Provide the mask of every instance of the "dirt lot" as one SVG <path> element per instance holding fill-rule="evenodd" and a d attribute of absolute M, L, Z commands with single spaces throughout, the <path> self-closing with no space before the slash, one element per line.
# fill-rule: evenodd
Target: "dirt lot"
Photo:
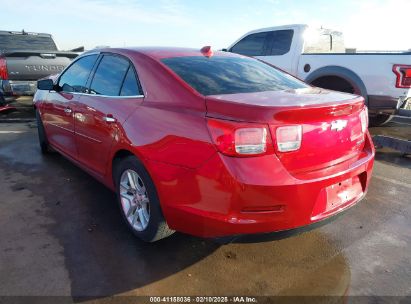
<path fill-rule="evenodd" d="M 411 295 L 411 159 L 392 151 L 385 150 L 377 154 L 372 183 L 366 199 L 333 222 L 321 228 L 283 240 L 260 243 L 223 245 L 177 233 L 169 238 L 154 244 L 144 244 L 133 237 L 123 224 L 112 193 L 92 178 L 59 155 L 43 157 L 39 152 L 35 123 L 1 123 L 0 131 L 0 295 L 63 295 L 72 297 L 89 296 L 93 298 L 116 295 L 350 295 L 399 296 L 390 300 L 407 302 L 403 297 Z M 411 125 L 392 123 L 387 127 L 371 130 L 375 133 L 398 132 L 411 139 Z"/>

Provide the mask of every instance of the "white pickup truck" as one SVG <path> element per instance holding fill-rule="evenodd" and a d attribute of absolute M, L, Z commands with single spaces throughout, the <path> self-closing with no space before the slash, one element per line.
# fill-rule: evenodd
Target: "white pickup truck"
<path fill-rule="evenodd" d="M 342 33 L 327 29 L 317 29 L 311 28 L 306 25 L 288 25 L 254 30 L 244 35 L 231 45 L 226 51 L 237 53 L 248 56 L 252 56 L 275 66 L 315 86 L 328 89 L 363 95 L 369 110 L 370 124 L 375 126 L 384 124 L 401 108 L 407 108 L 407 99 L 411 97 L 411 51 L 371 52 L 345 48 Z"/>

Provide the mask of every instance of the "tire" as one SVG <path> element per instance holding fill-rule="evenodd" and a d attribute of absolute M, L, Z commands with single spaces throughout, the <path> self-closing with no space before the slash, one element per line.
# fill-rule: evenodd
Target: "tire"
<path fill-rule="evenodd" d="M 393 117 L 393 115 L 387 114 L 377 114 L 379 115 L 371 116 L 369 118 L 369 123 L 370 127 L 376 127 L 381 126 L 389 122 Z"/>
<path fill-rule="evenodd" d="M 40 115 L 38 110 L 36 108 L 36 118 L 38 131 L 38 135 L 39 143 L 42 154 L 49 154 L 52 150 L 49 145 L 49 144 Z"/>
<path fill-rule="evenodd" d="M 162 212 L 156 188 L 152 180 L 147 171 L 139 160 L 133 156 L 128 156 L 115 162 L 113 175 L 116 187 L 117 199 L 123 219 L 129 228 L 137 237 L 146 242 L 153 242 L 169 236 L 175 232 L 168 227 Z"/>
<path fill-rule="evenodd" d="M 1 93 L 0 94 L 0 107 L 6 106 L 6 102 L 4 97 L 3 97 Z"/>

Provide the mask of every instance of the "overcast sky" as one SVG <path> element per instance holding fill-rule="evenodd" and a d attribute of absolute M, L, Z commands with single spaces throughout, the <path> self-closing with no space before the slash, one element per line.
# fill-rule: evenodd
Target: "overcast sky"
<path fill-rule="evenodd" d="M 207 0 L 53 0 L 0 0 L 0 9 L 1 30 L 23 30 L 37 32 L 45 32 L 53 34 L 60 48 L 67 49 L 84 45 L 87 49 L 102 45 L 115 46 L 176 46 L 199 47 L 206 45 L 211 45 L 216 48 L 226 47 L 249 30 L 285 24 L 304 23 L 340 30 L 344 32 L 347 47 L 356 47 L 360 49 L 385 50 L 411 49 L 411 36 L 409 32 L 411 0 L 247 0 Z"/>

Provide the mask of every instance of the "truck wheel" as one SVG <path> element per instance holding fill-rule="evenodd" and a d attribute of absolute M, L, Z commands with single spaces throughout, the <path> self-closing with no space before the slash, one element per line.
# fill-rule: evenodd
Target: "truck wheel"
<path fill-rule="evenodd" d="M 389 122 L 393 117 L 393 115 L 385 114 L 377 114 L 379 115 L 371 116 L 369 118 L 369 123 L 370 127 L 376 127 L 381 126 Z"/>
<path fill-rule="evenodd" d="M 42 154 L 47 154 L 51 152 L 52 151 L 49 145 L 48 141 L 44 128 L 40 115 L 37 109 L 36 110 L 36 117 L 38 132 L 39 143 Z"/>
<path fill-rule="evenodd" d="M 354 81 L 349 81 L 341 77 L 337 76 L 324 76 L 313 80 L 310 84 L 314 85 L 312 86 L 320 87 L 326 89 L 338 91 L 353 94 L 364 96 L 365 99 L 367 95 L 365 88 L 363 88 L 355 84 Z"/>
<path fill-rule="evenodd" d="M 115 165 L 113 174 L 116 186 L 117 198 L 123 218 L 126 224 L 137 237 L 146 242 L 153 242 L 169 236 L 175 232 L 168 227 L 164 218 L 155 186 L 150 176 L 140 161 L 135 156 L 128 156 L 118 161 Z"/>

